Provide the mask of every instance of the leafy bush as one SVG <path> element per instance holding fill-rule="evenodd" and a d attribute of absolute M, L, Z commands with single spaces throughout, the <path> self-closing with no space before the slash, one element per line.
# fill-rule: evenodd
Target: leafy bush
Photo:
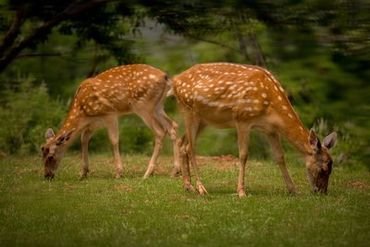
<path fill-rule="evenodd" d="M 210 127 L 207 127 L 205 131 L 199 135 L 197 142 L 197 153 L 200 155 L 209 155 L 213 156 L 222 155 L 232 155 L 236 157 L 239 156 L 237 136 L 235 129 L 218 129 Z M 249 152 L 249 159 L 265 159 L 271 157 L 270 153 L 270 147 L 266 139 L 264 134 L 258 131 L 251 131 L 248 148 Z"/>
<path fill-rule="evenodd" d="M 133 153 L 141 153 L 150 154 L 152 151 L 154 143 L 154 136 L 149 128 L 144 124 L 142 120 L 137 117 L 133 115 L 125 116 L 120 119 L 119 131 L 120 135 L 120 150 L 122 154 Z M 89 146 L 89 150 L 93 152 L 95 151 L 102 152 L 100 151 L 111 152 L 111 144 L 108 137 L 106 130 L 100 130 L 93 136 Z M 78 144 L 71 148 L 79 149 Z"/>
<path fill-rule="evenodd" d="M 338 136 L 337 142 L 335 147 L 332 151 L 334 159 L 335 165 L 356 165 L 364 160 L 363 153 L 364 148 L 366 144 L 363 138 L 360 138 L 362 134 L 360 130 L 362 129 L 354 123 L 350 121 L 337 125 L 330 127 L 327 120 L 321 118 L 316 121 L 314 128 L 317 132 L 321 138 L 323 138 L 334 130 L 337 132 Z"/>
<path fill-rule="evenodd" d="M 61 121 L 64 111 L 61 104 L 55 100 L 51 99 L 48 95 L 46 86 L 42 84 L 38 86 L 34 86 L 29 78 L 0 92 L 0 140 L 0 151 L 10 154 L 19 153 L 26 153 L 33 152 L 39 149 L 40 144 L 44 142 L 44 133 L 47 128 L 57 126 Z"/>

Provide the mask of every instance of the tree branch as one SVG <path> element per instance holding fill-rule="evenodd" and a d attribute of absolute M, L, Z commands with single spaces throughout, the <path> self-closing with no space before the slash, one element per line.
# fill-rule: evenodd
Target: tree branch
<path fill-rule="evenodd" d="M 15 39 L 16 39 L 20 32 L 21 27 L 23 24 L 25 19 L 24 17 L 24 13 L 23 9 L 19 8 L 20 9 L 17 9 L 15 14 L 14 19 L 8 31 L 4 37 L 3 40 L 0 45 L 0 54 L 3 54 L 6 49 L 10 47 L 13 43 Z"/>
<path fill-rule="evenodd" d="M 62 54 L 58 52 L 41 53 L 35 52 L 37 53 L 30 53 L 22 54 L 18 55 L 15 59 L 17 59 L 27 57 L 49 57 L 62 56 Z"/>
<path fill-rule="evenodd" d="M 84 3 L 79 4 L 80 1 L 76 1 L 72 3 L 63 11 L 52 19 L 46 22 L 27 37 L 14 46 L 5 54 L 0 58 L 0 72 L 4 71 L 7 66 L 16 58 L 19 53 L 33 42 L 43 36 L 48 34 L 52 29 L 54 27 L 63 21 L 74 17 L 90 9 L 98 6 L 98 5 L 106 3 L 112 0 L 91 0 Z"/>

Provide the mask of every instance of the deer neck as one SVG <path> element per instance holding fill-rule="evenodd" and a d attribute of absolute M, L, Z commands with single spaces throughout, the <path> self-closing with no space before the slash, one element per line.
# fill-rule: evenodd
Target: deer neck
<path fill-rule="evenodd" d="M 58 138 L 63 135 L 66 134 L 71 133 L 70 137 L 67 139 L 62 147 L 65 150 L 70 146 L 79 134 L 84 127 L 85 127 L 83 119 L 82 112 L 74 110 L 74 108 L 71 108 L 69 112 L 61 127 L 57 133 L 55 138 Z"/>
<path fill-rule="evenodd" d="M 292 118 L 288 117 L 289 118 L 284 118 L 283 125 L 282 129 L 281 130 L 286 138 L 296 149 L 302 153 L 302 154 L 307 155 L 311 153 L 311 149 L 308 142 L 309 135 L 309 131 L 306 129 L 297 115 L 293 110 L 291 115 L 289 116 L 293 116 Z"/>

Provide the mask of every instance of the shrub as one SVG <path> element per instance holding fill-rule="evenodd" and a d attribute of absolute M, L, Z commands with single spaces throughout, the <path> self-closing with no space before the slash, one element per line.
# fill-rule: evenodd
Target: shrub
<path fill-rule="evenodd" d="M 120 123 L 119 127 L 120 141 L 120 150 L 122 154 L 133 153 L 140 153 L 151 154 L 153 149 L 154 141 L 154 136 L 149 128 L 144 123 L 141 119 L 134 115 L 127 116 L 123 116 L 119 121 Z M 99 130 L 94 135 L 89 145 L 89 150 L 93 152 L 95 151 L 100 152 L 111 152 L 111 144 L 108 137 L 106 130 Z M 77 143 L 71 148 L 79 150 L 79 143 Z"/>
<path fill-rule="evenodd" d="M 325 119 L 319 118 L 314 126 L 314 128 L 322 139 L 334 129 L 338 134 L 337 142 L 335 147 L 332 151 L 334 159 L 335 165 L 356 165 L 363 162 L 363 158 L 364 158 L 362 154 L 365 146 L 364 138 L 360 138 L 363 134 L 360 127 L 353 122 L 349 121 L 331 127 Z"/>
<path fill-rule="evenodd" d="M 38 151 L 40 144 L 44 142 L 44 133 L 47 128 L 58 126 L 64 114 L 61 104 L 49 97 L 46 86 L 42 84 L 38 86 L 34 86 L 31 79 L 28 78 L 17 84 L 7 88 L 0 93 L 1 98 L 0 103 L 0 151 L 10 154 L 21 153 L 23 154 Z"/>

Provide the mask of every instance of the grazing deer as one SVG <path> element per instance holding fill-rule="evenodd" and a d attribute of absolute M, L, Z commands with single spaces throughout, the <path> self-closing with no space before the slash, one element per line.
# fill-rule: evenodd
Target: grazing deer
<path fill-rule="evenodd" d="M 305 156 L 309 182 L 311 183 L 313 190 L 327 193 L 328 181 L 332 168 L 332 160 L 328 152 L 334 145 L 336 141 L 336 132 L 332 133 L 325 138 L 322 145 L 314 131 L 305 129 L 301 121 L 291 105 L 280 84 L 267 70 L 256 66 L 234 64 L 230 63 L 211 63 L 209 64 L 198 64 L 173 78 L 173 92 L 176 97 L 184 116 L 186 132 L 181 149 L 186 149 L 182 155 L 183 160 L 182 165 L 184 185 L 187 190 L 194 190 L 191 184 L 189 166 L 189 160 L 195 173 L 197 191 L 201 194 L 206 194 L 207 192 L 200 179 L 195 156 L 195 149 L 196 139 L 201 130 L 209 124 L 219 128 L 236 128 L 238 138 L 239 158 L 240 159 L 237 192 L 240 197 L 245 196 L 244 180 L 246 163 L 248 156 L 249 135 L 251 128 L 257 128 L 266 133 L 272 148 L 274 158 L 280 169 L 289 192 L 295 193 L 296 189 L 285 165 L 284 156 L 280 140 L 281 136 L 285 137 Z"/>
<path fill-rule="evenodd" d="M 81 133 L 82 157 L 82 162 L 80 178 L 85 178 L 89 172 L 88 149 L 88 144 L 91 137 L 95 130 L 101 127 L 107 128 L 109 138 L 113 148 L 114 160 L 116 171 L 116 178 L 121 177 L 123 169 L 119 149 L 119 140 L 118 117 L 125 114 L 134 113 L 141 117 L 144 122 L 151 128 L 155 136 L 155 143 L 154 150 L 147 169 L 144 176 L 145 179 L 152 174 L 160 151 L 162 147 L 163 140 L 166 134 L 169 134 L 173 143 L 175 168 L 174 173 L 178 172 L 180 167 L 178 152 L 177 133 L 177 124 L 168 117 L 164 110 L 164 102 L 167 92 L 171 88 L 170 81 L 165 73 L 151 66 L 142 64 L 134 64 L 132 65 L 120 66 L 108 70 L 92 78 L 87 79 L 81 83 L 73 99 L 67 116 L 60 130 L 55 135 L 52 129 L 48 129 L 45 134 L 46 142 L 42 147 L 44 167 L 44 174 L 46 178 L 52 179 L 65 151 L 75 138 Z"/>

